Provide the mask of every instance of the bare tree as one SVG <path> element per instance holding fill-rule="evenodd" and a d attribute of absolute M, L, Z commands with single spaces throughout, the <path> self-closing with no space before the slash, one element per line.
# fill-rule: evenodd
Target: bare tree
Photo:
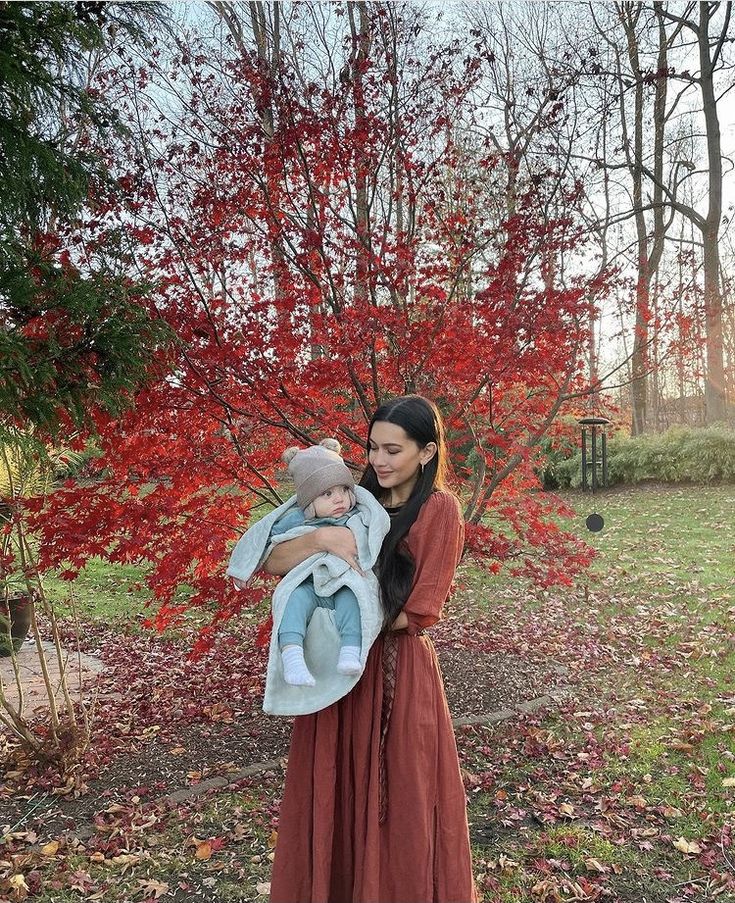
<path fill-rule="evenodd" d="M 705 408 L 707 423 L 727 418 L 727 400 L 725 386 L 723 323 L 723 303 L 719 243 L 723 204 L 723 163 L 718 104 L 715 82 L 716 73 L 723 67 L 723 49 L 729 37 L 732 8 L 732 2 L 690 2 L 680 16 L 661 6 L 659 10 L 660 16 L 693 35 L 699 63 L 698 74 L 679 73 L 678 78 L 698 87 L 701 95 L 707 154 L 707 212 L 703 215 L 692 205 L 686 204 L 662 183 L 655 172 L 648 173 L 653 182 L 663 190 L 673 208 L 693 222 L 701 234 L 702 241 L 706 338 Z M 719 26 L 715 23 L 719 12 L 722 16 Z"/>
<path fill-rule="evenodd" d="M 648 374 L 652 364 L 647 357 L 650 343 L 649 324 L 652 318 L 651 301 L 651 283 L 658 269 L 662 257 L 668 224 L 664 222 L 663 192 L 664 148 L 664 135 L 666 120 L 668 49 L 666 33 L 661 17 L 662 2 L 654 2 L 658 23 L 658 50 L 656 71 L 653 75 L 655 86 L 653 109 L 654 138 L 653 147 L 653 170 L 655 177 L 651 204 L 645 196 L 645 179 L 643 170 L 645 163 L 644 115 L 645 109 L 644 89 L 647 76 L 641 61 L 638 30 L 643 10 L 640 3 L 627 2 L 616 4 L 617 13 L 625 33 L 628 58 L 634 81 L 633 141 L 627 133 L 624 91 L 620 91 L 621 123 L 623 130 L 623 146 L 632 181 L 633 214 L 636 228 L 637 252 L 636 257 L 637 269 L 634 336 L 632 355 L 632 383 L 631 387 L 632 415 L 631 431 L 633 435 L 641 434 L 646 428 L 648 401 Z M 645 210 L 649 207 L 653 210 L 653 227 L 650 235 Z"/>

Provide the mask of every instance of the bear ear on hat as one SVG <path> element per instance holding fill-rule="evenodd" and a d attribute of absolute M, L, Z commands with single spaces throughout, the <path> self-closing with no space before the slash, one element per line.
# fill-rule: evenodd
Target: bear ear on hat
<path fill-rule="evenodd" d="M 337 438 L 329 437 L 324 439 L 320 442 L 320 446 L 325 448 L 338 454 L 341 452 L 341 445 Z"/>
<path fill-rule="evenodd" d="M 294 457 L 301 450 L 298 446 L 294 446 L 289 448 L 283 453 L 282 458 L 285 464 L 289 464 Z"/>

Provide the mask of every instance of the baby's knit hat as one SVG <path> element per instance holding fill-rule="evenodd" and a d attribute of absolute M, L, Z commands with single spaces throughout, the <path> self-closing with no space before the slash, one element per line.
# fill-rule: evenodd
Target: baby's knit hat
<path fill-rule="evenodd" d="M 286 450 L 283 456 L 296 487 L 297 504 L 305 511 L 309 507 L 316 497 L 334 486 L 345 485 L 354 493 L 354 480 L 351 472 L 339 454 L 342 445 L 334 438 L 325 438 L 320 444 L 303 449 L 292 447 Z"/>

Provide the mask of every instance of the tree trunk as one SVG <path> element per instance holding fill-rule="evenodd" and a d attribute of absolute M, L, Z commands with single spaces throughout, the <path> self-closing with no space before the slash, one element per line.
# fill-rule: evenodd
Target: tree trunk
<path fill-rule="evenodd" d="M 707 370 L 705 384 L 705 399 L 706 419 L 708 423 L 726 419 L 722 295 L 720 280 L 719 229 L 722 216 L 722 164 L 720 127 L 714 83 L 717 50 L 713 55 L 709 35 L 711 15 L 720 4 L 699 3 L 700 18 L 698 41 L 700 61 L 700 81 L 706 130 L 707 151 L 709 172 L 709 204 L 703 238 L 704 287 L 706 326 L 706 350 Z M 722 35 L 726 36 L 732 3 L 727 3 Z"/>
<path fill-rule="evenodd" d="M 355 194 L 356 236 L 354 300 L 356 304 L 367 301 L 370 296 L 370 267 L 369 263 L 370 251 L 370 238 L 368 188 L 368 162 L 363 143 L 357 142 L 355 165 Z M 351 62 L 351 74 L 353 90 L 355 125 L 358 134 L 367 134 L 367 120 L 364 90 L 364 71 L 370 48 L 370 31 L 367 7 L 364 0 L 357 2 L 348 2 L 348 10 L 353 46 Z M 355 7 L 358 11 L 359 25 L 355 20 Z"/>
<path fill-rule="evenodd" d="M 704 217 L 692 207 L 675 202 L 674 206 L 697 226 L 702 235 L 704 282 L 705 355 L 706 362 L 704 384 L 705 422 L 710 423 L 727 418 L 727 399 L 725 390 L 724 346 L 723 335 L 723 306 L 718 242 L 722 212 L 722 184 L 723 174 L 719 117 L 714 80 L 715 73 L 721 65 L 720 56 L 728 35 L 733 3 L 704 2 L 697 4 L 689 4 L 683 17 L 663 8 L 661 15 L 691 32 L 695 37 L 699 58 L 699 77 L 689 76 L 691 82 L 698 85 L 702 99 L 702 110 L 704 118 L 708 169 L 708 211 Z M 724 19 L 717 35 L 710 35 L 712 17 L 724 5 Z M 700 12 L 698 21 L 686 18 L 697 6 Z"/>

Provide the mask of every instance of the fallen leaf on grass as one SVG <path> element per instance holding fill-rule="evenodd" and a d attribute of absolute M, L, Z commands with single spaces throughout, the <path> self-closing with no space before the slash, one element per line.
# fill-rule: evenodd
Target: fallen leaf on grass
<path fill-rule="evenodd" d="M 679 740 L 674 740 L 669 744 L 669 748 L 679 751 L 684 752 L 691 752 L 694 750 L 694 746 L 687 742 Z"/>
<path fill-rule="evenodd" d="M 10 877 L 9 884 L 11 891 L 11 900 L 22 900 L 27 897 L 29 890 L 23 874 L 17 874 Z"/>
<path fill-rule="evenodd" d="M 210 860 L 213 851 L 211 843 L 208 841 L 202 841 L 196 845 L 195 859 L 202 861 Z"/>
<path fill-rule="evenodd" d="M 256 884 L 256 890 L 259 895 L 266 896 L 270 894 L 270 882 L 264 882 Z"/>
<path fill-rule="evenodd" d="M 589 858 L 585 860 L 585 865 L 588 870 L 604 874 L 610 870 L 609 867 L 599 862 L 599 860 L 594 858 Z"/>
<path fill-rule="evenodd" d="M 724 788 L 728 788 L 735 787 L 735 777 L 724 778 L 722 783 Z"/>
<path fill-rule="evenodd" d="M 571 819 L 576 817 L 574 814 L 575 810 L 573 805 L 568 803 L 562 803 L 558 808 L 558 813 L 563 816 L 567 817 Z"/>
<path fill-rule="evenodd" d="M 277 841 L 278 832 L 274 830 L 270 833 L 268 840 L 268 846 L 270 849 L 274 849 L 276 845 Z"/>
<path fill-rule="evenodd" d="M 688 841 L 681 835 L 677 840 L 673 841 L 673 846 L 681 852 L 685 854 L 698 854 L 702 852 L 702 849 L 696 841 Z"/>
<path fill-rule="evenodd" d="M 148 829 L 158 822 L 158 817 L 152 813 L 145 821 L 139 823 L 131 822 L 131 830 L 136 831 L 144 831 Z"/>
<path fill-rule="evenodd" d="M 679 818 L 683 817 L 683 811 L 676 807 L 668 806 L 664 806 L 661 811 L 665 818 Z"/>
<path fill-rule="evenodd" d="M 91 891 L 95 891 L 97 888 L 90 874 L 82 869 L 78 869 L 71 875 L 68 886 L 71 890 L 79 891 L 86 899 Z"/>
<path fill-rule="evenodd" d="M 60 843 L 55 840 L 49 842 L 42 847 L 41 850 L 42 855 L 47 857 L 51 857 L 55 856 L 60 848 Z"/>
<path fill-rule="evenodd" d="M 517 861 L 503 854 L 501 854 L 498 860 L 498 865 L 501 871 L 508 873 L 518 868 L 519 864 Z"/>
<path fill-rule="evenodd" d="M 534 896 L 539 898 L 544 903 L 561 903 L 562 900 L 557 883 L 552 879 L 545 879 L 533 885 L 531 892 Z"/>
<path fill-rule="evenodd" d="M 168 883 L 162 882 L 158 882 L 152 879 L 143 880 L 139 878 L 138 883 L 143 889 L 145 898 L 149 898 L 158 899 L 170 889 Z"/>
<path fill-rule="evenodd" d="M 123 867 L 122 872 L 126 871 L 128 867 L 136 864 L 141 861 L 144 857 L 136 854 L 120 854 L 113 857 L 107 861 L 115 865 L 120 865 Z"/>

